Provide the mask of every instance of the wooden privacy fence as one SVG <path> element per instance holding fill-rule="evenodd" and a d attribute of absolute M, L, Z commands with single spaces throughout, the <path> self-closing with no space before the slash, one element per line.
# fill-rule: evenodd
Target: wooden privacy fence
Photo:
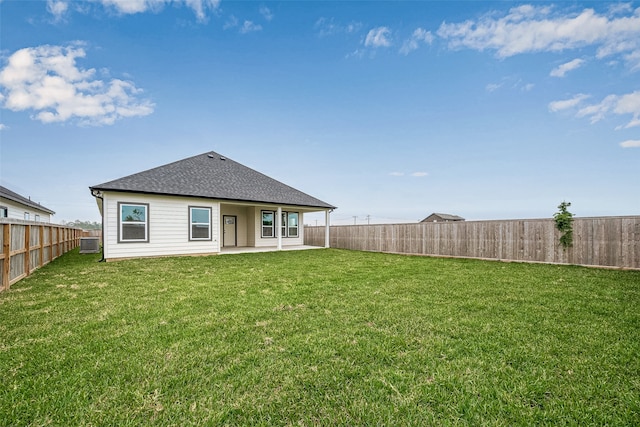
<path fill-rule="evenodd" d="M 564 250 L 559 244 L 560 233 L 555 227 L 555 221 L 551 219 L 477 221 L 400 224 L 330 226 L 330 247 L 337 248 L 370 251 L 503 260 L 570 264 L 640 269 L 640 216 L 575 218 L 573 224 L 573 246 Z M 319 246 L 324 246 L 324 227 L 305 226 L 304 244 Z"/>
<path fill-rule="evenodd" d="M 82 235 L 82 230 L 53 224 L 31 223 L 20 221 L 3 220 L 0 224 L 2 231 L 0 235 L 0 246 L 3 250 L 0 254 L 0 291 L 7 290 L 16 282 L 29 275 L 36 269 L 48 263 L 54 259 L 78 246 Z"/>

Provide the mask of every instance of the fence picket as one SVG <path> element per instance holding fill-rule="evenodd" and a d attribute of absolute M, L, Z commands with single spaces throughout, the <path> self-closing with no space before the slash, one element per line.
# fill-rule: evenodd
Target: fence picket
<path fill-rule="evenodd" d="M 555 221 L 551 219 L 472 221 L 437 223 L 391 224 L 330 226 L 330 245 L 336 248 L 372 251 L 505 260 L 587 265 L 633 269 L 640 269 L 640 216 L 622 217 L 608 217 L 574 218 L 573 228 L 574 238 L 573 246 L 566 249 L 559 245 L 560 232 L 555 228 Z M 305 226 L 304 239 L 307 245 L 324 246 L 324 226 Z"/>
<path fill-rule="evenodd" d="M 0 255 L 0 292 L 9 289 L 11 285 L 28 276 L 36 269 L 46 264 L 66 252 L 79 246 L 83 230 L 52 224 L 16 222 L 4 219 L 0 223 L 2 230 L 0 244 L 2 248 Z"/>

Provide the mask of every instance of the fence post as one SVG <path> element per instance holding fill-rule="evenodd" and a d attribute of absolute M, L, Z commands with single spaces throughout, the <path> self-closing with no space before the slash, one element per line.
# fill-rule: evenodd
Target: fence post
<path fill-rule="evenodd" d="M 61 231 L 60 229 L 57 225 L 56 228 L 56 247 L 56 258 L 62 254 Z"/>
<path fill-rule="evenodd" d="M 3 224 L 3 256 L 4 256 L 2 277 L 0 285 L 0 290 L 9 290 L 10 272 L 10 264 L 11 234 L 11 224 Z"/>
<path fill-rule="evenodd" d="M 25 238 L 24 243 L 25 247 L 24 266 L 24 272 L 26 276 L 30 275 L 31 268 L 30 263 L 31 265 L 30 258 L 30 237 L 31 225 L 27 224 L 25 226 Z"/>
<path fill-rule="evenodd" d="M 38 267 L 42 267 L 44 264 L 44 226 L 40 224 L 39 229 L 39 245 L 40 249 L 39 252 L 39 263 Z"/>
<path fill-rule="evenodd" d="M 48 227 L 49 235 L 49 262 L 53 260 L 55 258 L 54 253 L 53 234 L 53 225 L 49 225 Z"/>

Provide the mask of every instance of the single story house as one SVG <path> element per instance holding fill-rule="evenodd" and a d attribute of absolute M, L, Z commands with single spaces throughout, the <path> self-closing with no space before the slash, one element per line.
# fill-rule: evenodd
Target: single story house
<path fill-rule="evenodd" d="M 51 223 L 51 216 L 55 214 L 54 210 L 49 209 L 30 199 L 12 191 L 5 187 L 0 186 L 0 218 L 18 219 L 28 221 Z"/>
<path fill-rule="evenodd" d="M 284 247 L 302 245 L 304 241 L 303 214 L 313 212 L 326 212 L 325 246 L 329 247 L 329 214 L 335 207 L 267 176 L 215 152 L 208 152 L 91 187 L 91 194 L 95 197 L 102 216 L 103 230 L 103 255 L 106 260 L 123 258 L 184 255 L 216 254 L 226 247 L 269 247 L 278 250 Z"/>
<path fill-rule="evenodd" d="M 465 221 L 465 219 L 459 216 L 450 214 L 440 213 L 433 213 L 427 217 L 420 222 L 446 222 L 461 221 Z"/>

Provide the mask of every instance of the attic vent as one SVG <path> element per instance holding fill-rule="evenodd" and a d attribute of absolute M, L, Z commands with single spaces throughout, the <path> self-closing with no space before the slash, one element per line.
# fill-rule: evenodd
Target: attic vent
<path fill-rule="evenodd" d="M 210 154 L 207 155 L 207 157 L 213 159 L 215 156 L 214 155 L 210 153 Z"/>
<path fill-rule="evenodd" d="M 225 161 L 226 159 L 226 157 L 222 156 L 221 155 L 220 160 Z"/>

